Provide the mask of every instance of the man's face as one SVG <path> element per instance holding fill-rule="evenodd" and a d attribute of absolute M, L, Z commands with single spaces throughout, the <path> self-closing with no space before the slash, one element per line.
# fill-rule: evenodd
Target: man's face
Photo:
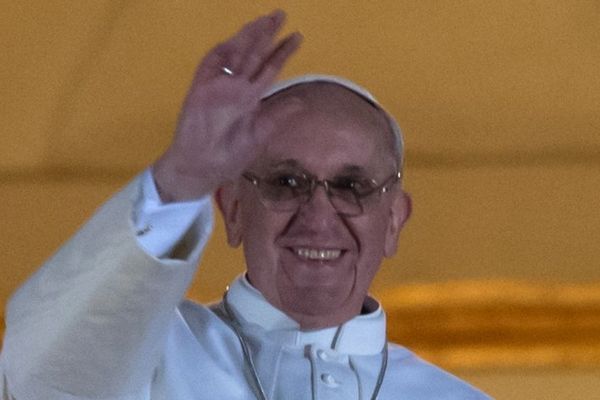
<path fill-rule="evenodd" d="M 246 260 L 248 277 L 252 285 L 262 292 L 267 300 L 299 322 L 302 327 L 307 329 L 339 324 L 359 313 L 371 282 L 379 268 L 383 257 L 393 254 L 398 233 L 408 214 L 408 206 L 405 196 L 397 184 L 390 192 L 374 195 L 373 204 L 357 216 L 343 216 L 334 208 L 322 186 L 317 186 L 309 200 L 290 211 L 274 211 L 261 201 L 259 189 L 243 178 L 238 185 L 239 213 L 238 222 Z M 270 138 L 261 156 L 247 171 L 259 177 L 304 173 L 322 180 L 343 177 L 362 179 L 367 178 L 382 182 L 394 174 L 397 168 L 388 125 L 378 111 L 356 95 L 342 88 L 330 87 L 318 96 L 303 96 L 302 92 L 285 100 L 299 102 L 303 106 L 290 117 L 278 122 L 277 132 Z M 281 103 L 277 103 L 266 104 L 261 117 L 276 113 Z M 342 105 L 332 106 L 319 100 L 328 96 L 338 100 L 342 97 Z"/>

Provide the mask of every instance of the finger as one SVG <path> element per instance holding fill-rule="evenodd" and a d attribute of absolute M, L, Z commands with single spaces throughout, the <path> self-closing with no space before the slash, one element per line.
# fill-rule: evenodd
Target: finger
<path fill-rule="evenodd" d="M 273 37 L 280 27 L 285 17 L 285 13 L 278 10 L 270 14 L 262 16 L 246 24 L 239 31 L 226 41 L 215 46 L 204 58 L 200 64 L 196 73 L 196 78 L 201 81 L 206 81 L 214 78 L 222 74 L 222 67 L 230 68 L 237 76 L 243 72 L 244 56 L 253 46 L 253 42 L 259 39 L 262 33 L 266 33 Z"/>
<path fill-rule="evenodd" d="M 243 74 L 244 60 L 244 56 L 252 46 L 252 43 L 254 39 L 262 29 L 269 21 L 267 16 L 263 16 L 247 24 L 235 35 L 228 41 L 231 50 L 230 53 L 229 62 L 230 68 L 234 70 L 237 76 Z"/>
<path fill-rule="evenodd" d="M 205 82 L 223 74 L 222 68 L 226 67 L 230 68 L 228 62 L 229 55 L 231 52 L 230 45 L 226 42 L 214 47 L 204 58 L 198 67 L 196 73 L 194 80 L 200 83 Z"/>
<path fill-rule="evenodd" d="M 251 78 L 251 82 L 253 82 L 260 87 L 263 88 L 270 86 L 285 64 L 292 54 L 296 52 L 300 45 L 303 37 L 298 31 L 285 37 L 272 52 L 256 74 Z"/>
<path fill-rule="evenodd" d="M 248 56 L 252 53 L 257 44 L 262 42 L 262 38 L 266 37 L 268 41 L 267 46 L 280 28 L 285 18 L 285 13 L 279 9 L 269 14 L 260 17 L 245 25 L 229 42 L 231 44 L 232 54 L 230 54 L 230 61 L 232 68 L 235 68 L 236 74 L 241 75 L 244 73 Z"/>
<path fill-rule="evenodd" d="M 269 15 L 269 19 L 265 25 L 261 30 L 258 30 L 256 35 L 252 41 L 252 45 L 248 47 L 246 52 L 244 55 L 244 63 L 243 67 L 245 75 L 249 78 L 255 75 L 268 56 L 269 52 L 273 45 L 274 38 L 280 30 L 284 23 L 286 15 L 283 11 L 277 10 L 270 14 Z"/>
<path fill-rule="evenodd" d="M 285 97 L 280 99 L 275 103 L 270 105 L 268 110 L 262 109 L 254 114 L 251 123 L 253 129 L 249 132 L 252 132 L 255 142 L 259 144 L 265 143 L 269 137 L 275 134 L 282 129 L 289 125 L 289 119 L 295 114 L 302 111 L 305 107 L 304 103 L 300 100 L 294 97 Z"/>

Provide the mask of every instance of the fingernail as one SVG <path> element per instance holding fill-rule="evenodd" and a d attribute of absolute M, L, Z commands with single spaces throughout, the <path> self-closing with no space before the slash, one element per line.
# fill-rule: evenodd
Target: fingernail
<path fill-rule="evenodd" d="M 276 25 L 276 24 L 281 22 L 285 18 L 285 14 L 286 15 L 284 11 L 280 9 L 277 9 L 273 11 L 269 16 L 273 24 Z"/>

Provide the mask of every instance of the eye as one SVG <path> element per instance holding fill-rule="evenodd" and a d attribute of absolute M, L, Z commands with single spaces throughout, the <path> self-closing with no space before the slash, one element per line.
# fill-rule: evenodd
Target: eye
<path fill-rule="evenodd" d="M 307 184 L 307 179 L 303 176 L 299 174 L 291 173 L 278 173 L 272 175 L 265 180 L 266 183 L 273 187 L 282 189 L 287 188 L 297 190 L 302 190 Z"/>
<path fill-rule="evenodd" d="M 263 180 L 262 191 L 264 197 L 272 201 L 281 202 L 288 201 L 294 199 L 298 196 L 310 192 L 310 184 L 306 177 L 300 174 L 295 173 L 277 172 L 269 175 Z"/>
<path fill-rule="evenodd" d="M 353 177 L 349 176 L 347 177 L 337 177 L 331 181 L 330 186 L 335 189 L 338 190 L 350 191 L 358 195 L 364 195 L 369 193 L 373 190 L 374 186 L 372 180 L 362 177 Z"/>
<path fill-rule="evenodd" d="M 299 185 L 299 181 L 298 177 L 291 175 L 283 175 L 285 176 L 280 176 L 278 179 L 278 183 L 280 186 L 284 186 L 292 188 L 297 188 Z"/>

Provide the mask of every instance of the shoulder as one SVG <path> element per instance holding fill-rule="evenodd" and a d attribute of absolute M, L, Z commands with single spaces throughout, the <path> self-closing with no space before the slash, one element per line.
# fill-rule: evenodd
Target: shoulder
<path fill-rule="evenodd" d="M 168 336 L 165 356 L 171 360 L 193 360 L 189 364 L 197 363 L 199 359 L 208 360 L 212 359 L 221 364 L 227 364 L 227 360 L 233 357 L 238 363 L 239 342 L 229 325 L 213 310 L 213 306 L 207 306 L 186 300 L 179 304 Z"/>
<path fill-rule="evenodd" d="M 490 397 L 459 378 L 420 358 L 411 351 L 397 344 L 389 343 L 389 352 L 388 370 L 386 376 L 387 384 L 391 386 L 391 390 L 397 393 L 404 393 L 406 398 L 423 399 L 421 398 L 447 400 L 453 399 L 468 400 L 481 400 L 490 399 Z"/>
<path fill-rule="evenodd" d="M 194 336 L 198 336 L 213 333 L 223 334 L 223 331 L 231 331 L 228 325 L 224 320 L 221 311 L 221 303 L 203 305 L 190 300 L 184 300 L 179 305 L 177 309 L 177 321 L 176 325 L 180 325 L 194 334 Z"/>

